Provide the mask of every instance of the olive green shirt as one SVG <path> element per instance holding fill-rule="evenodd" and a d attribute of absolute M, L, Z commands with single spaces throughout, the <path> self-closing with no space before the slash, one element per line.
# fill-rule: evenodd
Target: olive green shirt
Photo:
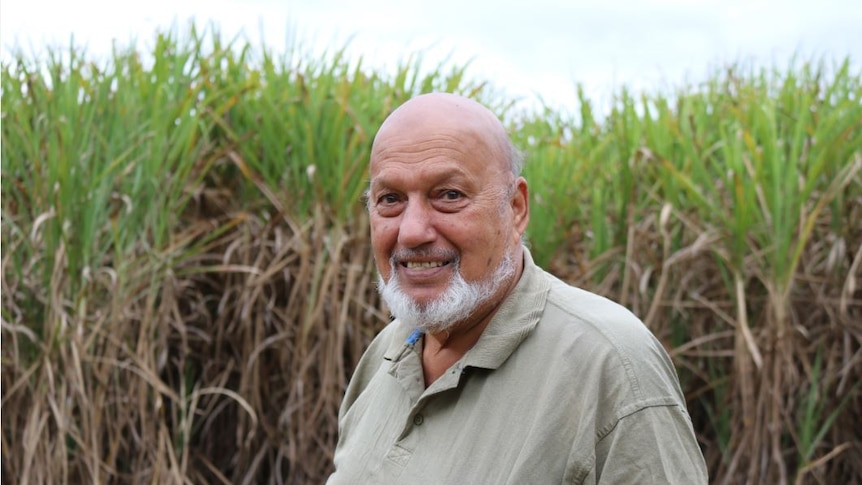
<path fill-rule="evenodd" d="M 641 321 L 623 307 L 597 295 L 569 286 L 537 267 L 525 251 L 525 270 L 519 283 L 496 314 L 474 347 L 426 389 L 421 365 L 422 337 L 396 319 L 377 336 L 362 358 L 349 385 L 339 415 L 339 438 L 334 457 L 335 473 L 328 479 L 328 485 L 387 484 L 469 485 L 584 484 L 706 484 L 706 466 L 694 434 L 674 367 L 663 347 Z"/>

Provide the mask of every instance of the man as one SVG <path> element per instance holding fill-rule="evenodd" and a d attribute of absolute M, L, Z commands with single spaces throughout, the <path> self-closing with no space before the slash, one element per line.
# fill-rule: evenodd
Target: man
<path fill-rule="evenodd" d="M 482 105 L 457 95 L 438 93 L 415 97 L 394 111 L 381 126 L 371 149 L 368 200 L 373 250 L 379 273 L 381 295 L 395 318 L 371 343 L 349 383 L 339 416 L 339 437 L 330 484 L 465 484 L 706 483 L 705 464 L 693 431 L 673 365 L 661 345 L 638 319 L 616 303 L 565 284 L 536 266 L 522 240 L 529 218 L 527 181 L 519 176 L 521 162 L 498 118 Z"/>

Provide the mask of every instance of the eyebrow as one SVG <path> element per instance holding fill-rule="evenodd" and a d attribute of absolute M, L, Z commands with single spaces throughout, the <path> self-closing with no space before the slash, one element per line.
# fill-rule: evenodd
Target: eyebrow
<path fill-rule="evenodd" d="M 429 184 L 431 187 L 447 183 L 453 181 L 458 182 L 469 181 L 469 177 L 460 171 L 446 170 L 441 172 L 438 174 L 433 174 Z M 378 176 L 371 179 L 369 183 L 369 187 L 367 192 L 370 196 L 371 192 L 380 190 L 382 189 L 395 188 L 393 184 Z"/>

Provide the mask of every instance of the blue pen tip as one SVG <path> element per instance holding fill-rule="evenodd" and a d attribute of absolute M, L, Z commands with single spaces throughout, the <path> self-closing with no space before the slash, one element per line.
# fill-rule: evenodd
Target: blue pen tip
<path fill-rule="evenodd" d="M 423 332 L 418 329 L 414 329 L 409 336 L 405 342 L 409 345 L 413 345 L 420 339 L 423 334 Z"/>

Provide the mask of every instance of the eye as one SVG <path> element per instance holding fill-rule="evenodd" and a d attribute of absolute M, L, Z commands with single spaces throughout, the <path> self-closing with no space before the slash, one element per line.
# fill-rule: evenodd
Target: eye
<path fill-rule="evenodd" d="M 399 197 L 393 193 L 387 193 L 380 195 L 377 199 L 377 204 L 385 206 L 390 205 L 394 205 L 399 201 Z"/>
<path fill-rule="evenodd" d="M 465 208 L 469 201 L 467 195 L 462 191 L 454 189 L 441 189 L 435 195 L 432 202 L 433 206 L 439 211 L 447 213 L 457 212 Z"/>
<path fill-rule="evenodd" d="M 453 200 L 458 200 L 463 197 L 462 193 L 456 190 L 447 190 L 442 193 L 442 198 L 446 200 L 455 201 Z"/>
<path fill-rule="evenodd" d="M 402 205 L 402 198 L 396 193 L 384 193 L 375 199 L 375 203 L 374 206 L 377 213 L 378 214 L 384 217 L 390 217 L 396 215 L 400 212 Z"/>

